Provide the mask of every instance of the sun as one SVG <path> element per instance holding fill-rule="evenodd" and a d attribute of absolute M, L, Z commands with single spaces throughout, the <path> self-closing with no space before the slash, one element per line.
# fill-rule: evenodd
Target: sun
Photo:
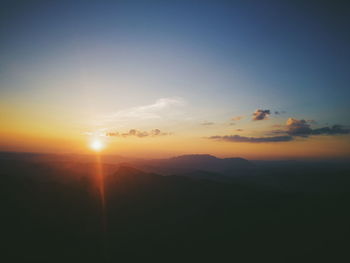
<path fill-rule="evenodd" d="M 90 148 L 95 151 L 100 151 L 104 148 L 104 144 L 102 143 L 103 142 L 97 139 L 94 139 L 90 144 Z"/>

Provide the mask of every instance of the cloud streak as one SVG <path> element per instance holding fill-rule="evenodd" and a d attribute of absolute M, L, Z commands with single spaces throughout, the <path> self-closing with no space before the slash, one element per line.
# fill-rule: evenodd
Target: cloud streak
<path fill-rule="evenodd" d="M 281 142 L 285 142 L 292 141 L 293 137 L 288 135 L 284 136 L 280 136 L 260 137 L 248 137 L 237 135 L 227 135 L 223 136 L 213 136 L 209 137 L 209 139 L 221 141 L 234 142 L 256 143 L 266 143 Z"/>
<path fill-rule="evenodd" d="M 131 137 L 136 137 L 140 138 L 149 137 L 156 137 L 170 135 L 171 133 L 162 132 L 162 131 L 158 129 L 154 129 L 150 131 L 142 131 L 135 129 L 131 129 L 127 132 L 122 133 L 120 132 L 107 132 L 105 135 L 108 137 L 120 137 L 124 138 Z"/>
<path fill-rule="evenodd" d="M 348 134 L 350 133 L 350 129 L 343 127 L 345 126 L 339 125 L 334 125 L 330 127 L 325 127 L 317 129 L 313 129 L 312 132 L 313 135 L 335 135 Z"/>
<path fill-rule="evenodd" d="M 285 126 L 285 129 L 274 130 L 270 132 L 270 136 L 262 137 L 248 137 L 237 135 L 212 136 L 206 138 L 213 140 L 231 142 L 256 143 L 265 143 L 282 142 L 286 142 L 293 141 L 297 137 L 307 137 L 315 135 L 331 135 L 350 134 L 350 129 L 344 126 L 340 125 L 335 125 L 328 127 L 313 129 L 310 127 L 310 123 L 314 123 L 314 121 L 307 121 L 302 119 L 300 120 L 292 118 L 289 118 Z M 241 131 L 241 129 L 236 129 L 236 131 Z M 278 127 L 282 127 L 279 124 Z"/>
<path fill-rule="evenodd" d="M 202 124 L 200 125 L 207 126 L 213 125 L 216 123 L 212 122 L 203 122 L 199 124 Z"/>

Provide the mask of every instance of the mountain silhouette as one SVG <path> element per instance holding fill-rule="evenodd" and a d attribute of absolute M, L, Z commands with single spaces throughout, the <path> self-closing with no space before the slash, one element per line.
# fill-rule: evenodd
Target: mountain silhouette
<path fill-rule="evenodd" d="M 262 258 L 269 258 L 272 262 L 340 262 L 348 256 L 348 243 L 350 214 L 347 208 L 350 200 L 349 189 L 349 165 L 331 164 L 303 164 L 299 162 L 255 163 L 239 158 L 220 159 L 210 155 L 186 155 L 167 159 L 145 161 L 137 166 L 130 162 L 119 165 L 101 164 L 63 160 L 54 161 L 49 157 L 40 162 L 14 155 L 10 158 L 0 158 L 0 203 L 2 210 L 1 219 L 4 254 L 0 257 L 5 262 L 108 262 L 141 262 L 149 258 L 169 261 L 169 256 L 177 261 L 188 259 L 194 262 L 205 261 L 210 258 L 214 261 L 258 262 Z M 97 166 L 103 169 L 105 192 L 105 210 L 101 209 L 100 193 L 96 184 Z M 234 171 L 231 177 L 218 172 L 203 170 L 203 168 Z M 155 172 L 157 163 L 163 170 L 165 175 Z M 248 169 L 253 169 L 253 176 L 245 176 Z M 152 169 L 140 169 L 141 164 Z M 173 173 L 176 168 L 183 173 Z M 101 222 L 105 222 L 105 227 L 101 228 Z"/>
<path fill-rule="evenodd" d="M 234 176 L 248 174 L 252 173 L 255 169 L 255 165 L 247 160 L 240 158 L 223 158 L 223 159 L 207 154 L 195 154 L 191 155 L 183 155 L 171 158 L 165 159 L 149 160 L 137 162 L 133 163 L 134 166 L 147 171 L 152 172 L 157 172 L 163 174 L 187 174 L 196 171 L 205 171 L 210 172 L 219 173 L 226 176 Z"/>

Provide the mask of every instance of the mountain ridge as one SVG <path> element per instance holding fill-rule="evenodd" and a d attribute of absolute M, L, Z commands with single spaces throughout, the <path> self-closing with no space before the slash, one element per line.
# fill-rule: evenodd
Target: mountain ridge
<path fill-rule="evenodd" d="M 224 158 L 219 158 L 215 156 L 208 154 L 189 154 L 163 159 L 159 159 L 145 160 L 131 163 L 132 166 L 148 172 L 153 172 L 167 175 L 174 174 L 185 174 L 199 170 L 204 171 L 222 174 L 226 176 L 233 176 L 238 174 L 242 175 L 244 174 L 251 173 L 255 168 L 255 164 L 243 158 L 238 157 Z"/>

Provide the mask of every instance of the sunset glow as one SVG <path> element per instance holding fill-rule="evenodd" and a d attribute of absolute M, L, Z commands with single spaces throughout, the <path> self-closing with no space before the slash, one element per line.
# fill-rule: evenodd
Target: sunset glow
<path fill-rule="evenodd" d="M 262 262 L 349 262 L 350 214 L 348 208 L 350 200 L 350 1 L 280 0 L 269 1 L 253 0 L 164 0 L 49 0 L 1 0 L 0 23 L 0 198 L 3 251 L 0 262 L 100 262 L 167 262 L 169 258 L 177 262 Z"/>

